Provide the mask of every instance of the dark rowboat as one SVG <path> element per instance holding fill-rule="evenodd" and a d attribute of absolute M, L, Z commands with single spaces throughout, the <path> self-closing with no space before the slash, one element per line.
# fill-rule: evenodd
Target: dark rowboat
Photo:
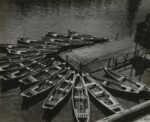
<path fill-rule="evenodd" d="M 13 49 L 8 49 L 7 51 L 9 55 L 15 55 L 13 54 L 18 55 L 26 55 L 24 54 L 28 55 L 27 54 L 31 55 L 35 54 L 33 55 L 47 54 L 52 54 L 57 52 L 59 50 L 49 49 L 33 49 L 35 48 L 32 49 L 28 48 L 30 49 L 26 48 L 22 48 L 18 49 L 12 48 Z"/>
<path fill-rule="evenodd" d="M 90 114 L 90 102 L 88 94 L 88 92 L 85 85 L 84 86 L 84 82 L 82 78 L 79 73 L 76 75 L 76 79 L 75 82 L 73 86 L 72 95 L 72 105 L 75 117 L 77 121 L 78 122 L 89 122 Z"/>
<path fill-rule="evenodd" d="M 23 77 L 24 77 L 32 72 L 35 72 L 44 68 L 49 65 L 51 65 L 52 61 L 51 63 L 51 59 L 46 59 L 48 60 L 43 60 L 40 62 L 35 62 L 31 64 L 26 67 L 25 67 L 11 71 L 4 74 L 0 77 L 1 80 L 3 81 L 16 80 L 17 78 L 17 80 Z"/>
<path fill-rule="evenodd" d="M 85 85 L 87 88 L 89 92 L 94 98 L 96 100 L 102 105 L 112 112 L 114 113 L 118 113 L 124 110 L 123 108 L 117 100 L 106 90 L 100 85 L 97 83 L 96 82 L 94 79 L 87 74 L 82 73 L 84 74 L 82 75 L 84 80 Z"/>
<path fill-rule="evenodd" d="M 43 69 L 36 72 L 34 72 L 19 80 L 19 82 L 25 85 L 30 84 L 32 84 L 40 81 L 45 79 L 50 75 L 56 74 L 58 72 L 65 66 L 65 63 L 61 63 L 61 64 L 54 66 L 47 67 Z"/>
<path fill-rule="evenodd" d="M 63 68 L 65 69 L 61 69 L 63 70 L 57 74 L 59 75 L 53 75 L 53 76 L 51 75 L 46 79 L 37 83 L 31 87 L 30 87 L 21 93 L 20 95 L 27 98 L 30 98 L 37 95 L 47 91 L 48 90 L 52 88 L 64 80 L 65 80 L 65 78 L 69 75 L 70 69 L 68 68 Z"/>
<path fill-rule="evenodd" d="M 117 81 L 113 79 L 110 79 L 102 77 L 98 77 L 92 76 L 98 83 L 104 87 L 112 90 L 117 91 L 124 93 L 134 94 L 138 94 L 139 92 L 140 91 L 130 86 L 125 85 L 120 82 Z"/>
<path fill-rule="evenodd" d="M 19 38 L 17 41 L 18 44 L 44 44 L 44 41 L 40 40 L 36 40 L 28 38 Z"/>
<path fill-rule="evenodd" d="M 67 97 L 70 92 L 72 88 L 72 86 L 75 80 L 75 72 L 73 71 L 69 74 L 71 75 L 62 82 L 60 83 L 62 84 L 57 84 L 59 85 L 54 88 L 53 89 L 45 100 L 42 106 L 43 109 L 46 109 L 51 110 L 55 108 L 57 106 Z"/>
<path fill-rule="evenodd" d="M 138 90 L 139 92 L 145 88 L 145 85 L 142 84 L 133 80 L 126 77 L 120 74 L 113 71 L 108 68 L 105 67 L 104 69 L 107 74 L 119 82 L 120 82 L 125 85 L 130 86 Z"/>
<path fill-rule="evenodd" d="M 31 64 L 39 61 L 43 59 L 41 58 L 45 58 L 47 56 L 45 55 L 41 56 L 39 56 L 31 58 L 30 57 L 28 58 L 24 58 L 26 59 L 16 62 L 18 61 L 14 62 L 10 62 L 0 65 L 0 72 L 3 73 L 17 69 L 20 69 L 29 65 L 31 65 Z"/>

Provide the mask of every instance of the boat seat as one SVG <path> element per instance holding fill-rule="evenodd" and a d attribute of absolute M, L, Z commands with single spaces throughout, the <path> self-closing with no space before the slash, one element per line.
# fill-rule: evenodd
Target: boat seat
<path fill-rule="evenodd" d="M 95 83 L 91 82 L 93 83 L 90 83 L 86 84 L 86 86 L 95 85 Z"/>
<path fill-rule="evenodd" d="M 31 68 L 27 67 L 26 68 L 27 70 L 31 70 Z"/>
<path fill-rule="evenodd" d="M 104 81 L 102 84 L 106 86 L 109 82 L 108 81 Z"/>
<path fill-rule="evenodd" d="M 19 71 L 17 71 L 13 73 L 12 72 L 11 77 L 15 77 L 15 74 L 19 73 Z"/>
<path fill-rule="evenodd" d="M 23 67 L 24 65 L 25 64 L 19 63 L 19 65 Z"/>
<path fill-rule="evenodd" d="M 59 88 L 59 91 L 64 91 L 66 89 L 62 88 Z"/>
<path fill-rule="evenodd" d="M 62 78 L 61 77 L 63 76 L 59 74 L 58 77 Z"/>
<path fill-rule="evenodd" d="M 69 83 L 71 81 L 69 80 L 65 80 L 66 83 Z"/>
<path fill-rule="evenodd" d="M 82 114 L 84 113 L 80 114 L 79 112 L 78 117 L 79 118 L 83 118 L 83 119 L 88 117 L 88 114 Z"/>
<path fill-rule="evenodd" d="M 94 93 L 96 94 L 94 95 L 99 96 L 101 95 L 105 92 L 103 91 L 99 91 Z"/>
<path fill-rule="evenodd" d="M 84 87 L 79 86 L 77 86 L 73 88 L 77 89 L 82 89 Z"/>
<path fill-rule="evenodd" d="M 121 81 L 125 78 L 123 76 L 118 79 L 120 81 Z"/>
<path fill-rule="evenodd" d="M 114 104 L 116 105 L 113 104 L 109 106 L 112 107 L 110 108 L 115 110 L 116 109 L 120 109 L 120 104 Z"/>
<path fill-rule="evenodd" d="M 28 76 L 30 77 L 28 79 L 32 81 L 30 82 L 34 82 L 39 81 L 37 79 L 32 76 Z"/>
<path fill-rule="evenodd" d="M 36 91 L 31 90 L 25 94 L 30 94 L 30 96 L 31 96 L 37 93 Z"/>
<path fill-rule="evenodd" d="M 87 99 L 87 97 L 85 96 L 74 96 L 74 99 Z"/>
<path fill-rule="evenodd" d="M 50 71 L 46 69 L 43 71 L 48 72 Z"/>

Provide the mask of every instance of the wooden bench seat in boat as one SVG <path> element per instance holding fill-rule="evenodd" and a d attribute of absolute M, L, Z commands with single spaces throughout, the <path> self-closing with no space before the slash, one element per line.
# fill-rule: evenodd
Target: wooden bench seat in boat
<path fill-rule="evenodd" d="M 99 92 L 94 92 L 95 95 L 98 96 L 103 94 L 105 92 L 103 91 L 97 91 Z"/>
<path fill-rule="evenodd" d="M 74 99 L 83 99 L 83 100 L 88 98 L 85 96 L 74 96 Z"/>
<path fill-rule="evenodd" d="M 78 116 L 78 118 L 87 118 L 88 116 L 88 114 L 79 113 Z"/>
<path fill-rule="evenodd" d="M 85 85 L 87 86 L 95 85 L 95 83 L 91 82 L 93 83 L 89 83 Z"/>
<path fill-rule="evenodd" d="M 121 76 L 123 77 L 118 78 L 119 81 L 121 81 L 126 77 Z"/>

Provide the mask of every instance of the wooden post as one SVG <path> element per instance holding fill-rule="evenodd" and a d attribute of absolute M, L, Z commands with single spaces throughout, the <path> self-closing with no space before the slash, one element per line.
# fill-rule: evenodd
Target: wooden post
<path fill-rule="evenodd" d="M 134 57 L 138 54 L 137 53 L 138 44 L 137 42 L 135 46 Z"/>
<path fill-rule="evenodd" d="M 115 58 L 115 70 L 117 67 L 117 58 Z"/>
<path fill-rule="evenodd" d="M 142 77 L 142 73 L 139 77 L 139 82 L 141 82 Z"/>
<path fill-rule="evenodd" d="M 133 66 L 131 68 L 130 77 L 131 79 L 133 72 Z"/>
<path fill-rule="evenodd" d="M 117 39 L 118 41 L 119 33 L 117 33 L 116 37 L 116 41 Z"/>
<path fill-rule="evenodd" d="M 113 56 L 113 62 L 112 69 L 114 69 L 115 65 L 115 58 Z"/>
<path fill-rule="evenodd" d="M 110 66 L 111 58 L 109 58 L 107 66 L 108 68 Z"/>
<path fill-rule="evenodd" d="M 128 54 L 128 52 L 125 57 L 124 65 L 124 69 L 126 69 L 127 60 Z"/>
<path fill-rule="evenodd" d="M 66 61 L 68 64 L 68 54 L 66 57 Z"/>

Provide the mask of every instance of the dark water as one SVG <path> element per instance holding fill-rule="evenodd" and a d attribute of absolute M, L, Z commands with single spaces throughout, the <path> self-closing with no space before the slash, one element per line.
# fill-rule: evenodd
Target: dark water
<path fill-rule="evenodd" d="M 130 34 L 134 33 L 135 27 L 135 23 L 144 19 L 146 13 L 150 12 L 150 0 L 0 0 L 0 39 L 1 43 L 15 43 L 18 36 L 27 36 L 35 39 L 39 39 L 43 35 L 44 35 L 46 31 L 66 32 L 68 29 L 81 32 L 82 33 L 92 34 L 100 36 L 110 37 L 111 39 L 115 38 L 117 33 L 119 33 L 119 37 L 121 38 Z"/>

